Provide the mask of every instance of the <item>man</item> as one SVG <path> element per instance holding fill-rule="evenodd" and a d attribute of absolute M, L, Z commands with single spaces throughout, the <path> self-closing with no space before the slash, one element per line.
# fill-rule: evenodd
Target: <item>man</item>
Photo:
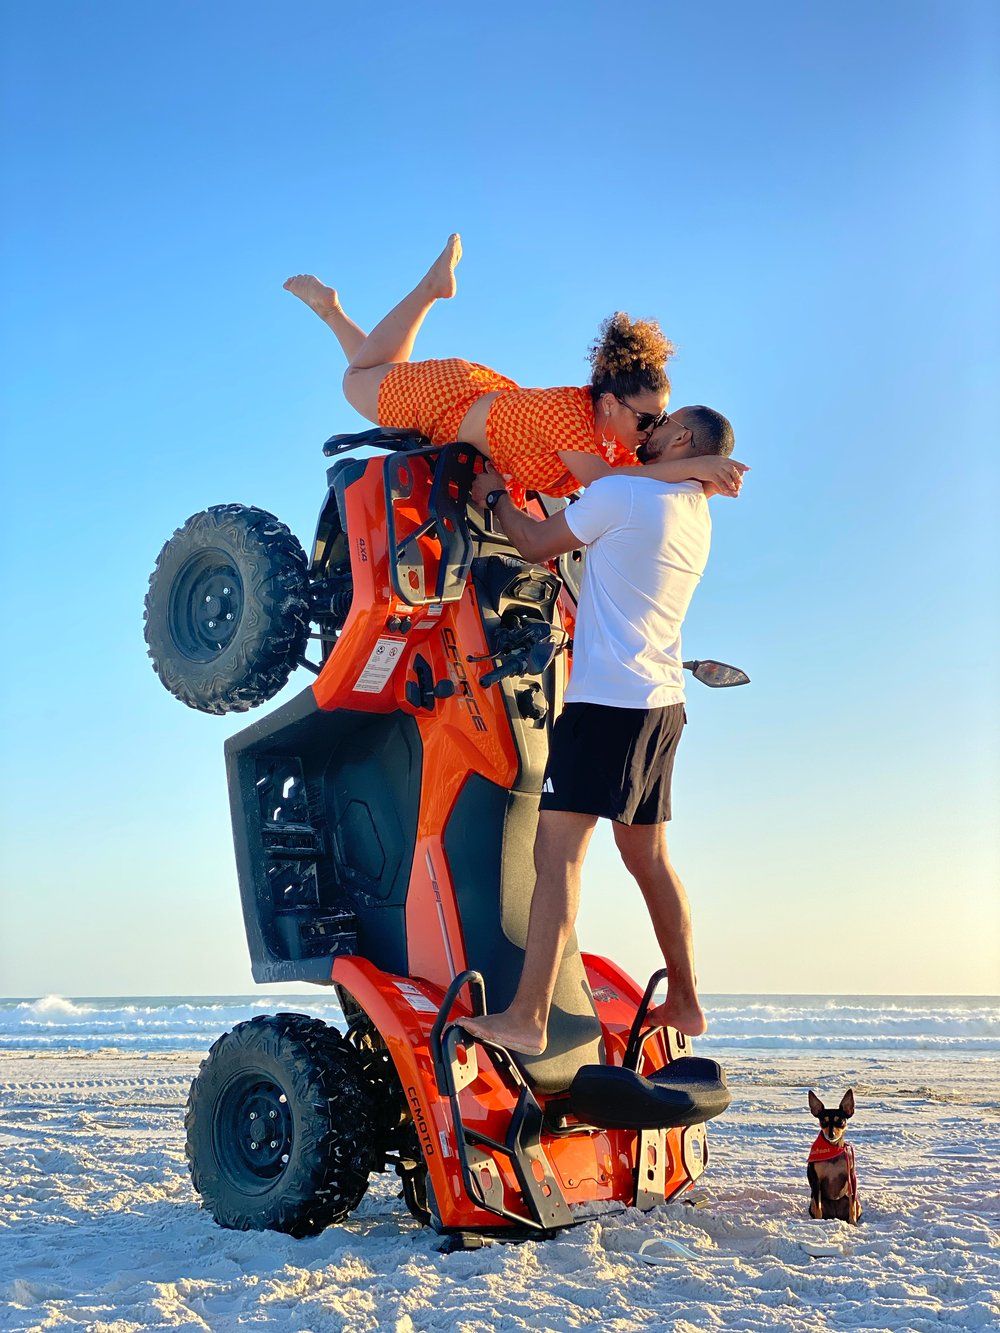
<path fill-rule="evenodd" d="M 545 1049 L 547 1021 L 562 954 L 577 915 L 582 861 L 598 818 L 611 818 L 621 858 L 642 891 L 668 971 L 667 1000 L 650 1011 L 649 1020 L 697 1036 L 708 1026 L 697 996 L 689 909 L 685 890 L 669 859 L 664 829 L 670 817 L 670 783 L 675 751 L 685 719 L 680 630 L 689 602 L 707 562 L 711 527 L 705 490 L 698 482 L 667 483 L 645 476 L 612 473 L 593 482 L 577 502 L 540 523 L 512 504 L 498 473 L 488 470 L 474 480 L 472 500 L 493 511 L 505 533 L 525 558 L 538 563 L 585 544 L 587 555 L 574 638 L 573 669 L 563 711 L 555 724 L 543 786 L 534 854 L 536 874 L 522 976 L 515 997 L 505 1012 L 462 1021 L 470 1032 L 523 1054 L 539 1054 Z M 639 449 L 643 463 L 713 454 L 728 458 L 734 445 L 731 423 L 709 408 L 695 406 L 674 411 Z M 744 466 L 733 462 L 732 486 L 738 492 Z"/>

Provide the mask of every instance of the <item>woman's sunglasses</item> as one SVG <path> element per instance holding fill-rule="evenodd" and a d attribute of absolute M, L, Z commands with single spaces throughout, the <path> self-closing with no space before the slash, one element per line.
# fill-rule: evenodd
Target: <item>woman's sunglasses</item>
<path fill-rule="evenodd" d="M 668 418 L 668 414 L 665 409 L 659 413 L 641 412 L 634 408 L 619 396 L 615 395 L 618 402 L 628 410 L 633 413 L 636 418 L 636 430 L 641 433 L 648 433 L 665 423 Z"/>

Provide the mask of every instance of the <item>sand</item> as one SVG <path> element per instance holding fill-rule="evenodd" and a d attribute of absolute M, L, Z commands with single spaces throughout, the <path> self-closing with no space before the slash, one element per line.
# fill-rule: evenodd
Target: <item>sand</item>
<path fill-rule="evenodd" d="M 197 1055 L 97 1052 L 0 1053 L 0 1327 L 6 1330 L 279 1330 L 283 1333 L 553 1330 L 568 1330 L 851 1329 L 967 1330 L 1000 1328 L 1000 1240 L 998 1236 L 998 1073 L 994 1059 L 737 1055 L 726 1061 L 735 1096 L 731 1110 L 711 1127 L 711 1166 L 686 1202 L 601 1217 L 543 1243 L 493 1244 L 479 1251 L 444 1255 L 439 1237 L 409 1217 L 392 1175 L 376 1178 L 355 1216 L 314 1238 L 300 1242 L 279 1234 L 225 1232 L 200 1208 L 185 1167 L 181 1115 Z M 852 1083 L 859 1103 L 852 1129 L 865 1217 L 861 1227 L 808 1220 L 805 1160 L 815 1129 L 805 1102 L 819 1062 L 820 1094 L 833 1101 Z M 640 1245 L 655 1238 L 650 1255 L 639 1256 Z"/>

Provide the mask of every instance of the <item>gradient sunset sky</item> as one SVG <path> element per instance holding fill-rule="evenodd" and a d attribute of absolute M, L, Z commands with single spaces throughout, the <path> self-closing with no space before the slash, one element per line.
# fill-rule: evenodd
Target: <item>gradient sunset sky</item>
<path fill-rule="evenodd" d="M 341 290 L 347 310 L 368 327 L 413 283 L 453 229 L 465 242 L 457 299 L 430 315 L 417 354 L 468 356 L 528 384 L 585 383 L 587 346 L 614 309 L 657 317 L 678 345 L 672 403 L 708 402 L 730 415 L 750 474 L 739 502 L 713 501 L 713 557 L 685 629 L 685 650 L 745 666 L 751 687 L 714 693 L 693 684 L 676 775 L 672 851 L 692 897 L 701 988 L 707 992 L 963 993 L 1000 991 L 1000 720 L 997 702 L 998 590 L 998 6 L 991 0 L 807 3 L 434 4 L 111 2 L 83 5 L 38 0 L 2 9 L 4 484 L 0 995 L 233 994 L 252 990 L 230 836 L 221 746 L 254 715 L 217 720 L 184 709 L 158 685 L 143 651 L 141 602 L 156 553 L 175 526 L 206 505 L 236 500 L 273 510 L 309 545 L 326 481 L 320 444 L 332 432 L 364 428 L 340 394 L 342 362 L 332 335 L 280 286 L 290 272 L 313 271 Z M 604 829 L 588 859 L 579 939 L 642 976 L 659 963 L 644 911 Z M 299 671 L 280 699 L 309 684 Z"/>

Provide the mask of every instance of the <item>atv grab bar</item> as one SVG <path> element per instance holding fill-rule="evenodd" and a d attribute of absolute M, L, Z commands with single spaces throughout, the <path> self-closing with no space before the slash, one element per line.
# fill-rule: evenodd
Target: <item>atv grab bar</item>
<path fill-rule="evenodd" d="M 573 1217 L 540 1141 L 545 1116 L 524 1075 L 505 1048 L 488 1042 L 492 1058 L 519 1090 L 504 1143 L 490 1137 L 463 1122 L 459 1094 L 460 1085 L 452 1074 L 459 1044 L 468 1046 L 470 1034 L 462 1035 L 461 1018 L 450 1020 L 450 1012 L 464 986 L 468 985 L 475 1015 L 486 1013 L 485 984 L 481 973 L 469 969 L 456 976 L 448 988 L 431 1031 L 430 1042 L 438 1090 L 449 1101 L 462 1176 L 469 1198 L 486 1211 L 513 1222 L 525 1234 L 547 1234 L 572 1223 Z M 510 1209 L 504 1201 L 504 1188 L 499 1173 L 494 1173 L 488 1186 L 474 1167 L 483 1146 L 508 1158 L 520 1188 L 527 1215 Z"/>
<path fill-rule="evenodd" d="M 448 1095 L 448 1083 L 444 1062 L 443 1036 L 444 1030 L 450 1019 L 450 1012 L 466 984 L 470 985 L 470 997 L 474 1015 L 480 1016 L 486 1013 L 485 984 L 482 974 L 470 969 L 458 974 L 447 989 L 436 1019 L 431 1029 L 430 1042 L 438 1090 L 443 1095 Z"/>
<path fill-rule="evenodd" d="M 395 428 L 376 427 L 367 431 L 356 433 L 337 433 L 328 438 L 322 446 L 322 451 L 325 456 L 332 457 L 355 448 L 363 447 L 380 448 L 395 452 L 410 452 L 431 446 L 431 441 L 415 431 Z"/>

